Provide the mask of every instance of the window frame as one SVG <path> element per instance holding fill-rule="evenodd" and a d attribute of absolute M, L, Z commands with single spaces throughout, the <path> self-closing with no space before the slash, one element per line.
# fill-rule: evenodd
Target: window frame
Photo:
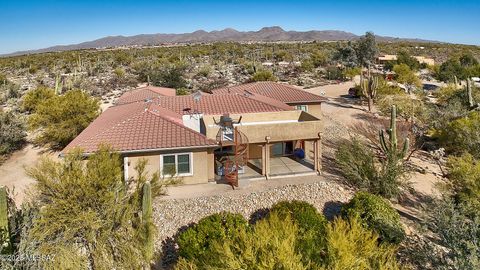
<path fill-rule="evenodd" d="M 295 105 L 295 109 L 298 110 L 306 112 L 308 112 L 308 105 L 304 104 L 305 105 Z M 303 107 L 306 109 L 304 110 L 303 110 L 299 107 Z"/>
<path fill-rule="evenodd" d="M 179 176 L 193 176 L 193 153 L 191 152 L 184 152 L 182 153 L 175 153 L 161 154 L 160 157 L 160 169 L 161 175 L 166 177 Z M 164 162 L 163 163 L 164 156 L 174 156 L 175 158 L 175 175 L 168 174 L 164 174 L 163 172 L 163 168 Z M 189 172 L 187 173 L 178 173 L 178 156 L 182 156 L 180 155 L 188 155 L 189 159 Z"/>

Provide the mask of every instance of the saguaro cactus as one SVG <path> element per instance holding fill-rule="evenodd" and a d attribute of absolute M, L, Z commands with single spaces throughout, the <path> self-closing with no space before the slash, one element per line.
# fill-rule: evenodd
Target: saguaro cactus
<path fill-rule="evenodd" d="M 153 225 L 152 216 L 153 209 L 152 208 L 152 193 L 151 186 L 150 182 L 146 182 L 143 186 L 142 193 L 142 221 L 144 229 L 144 255 L 148 262 L 153 258 L 154 248 L 154 242 L 155 226 Z"/>
<path fill-rule="evenodd" d="M 390 128 L 387 130 L 380 130 L 379 133 L 380 144 L 382 149 L 387 156 L 387 157 L 392 158 L 401 159 L 405 158 L 409 149 L 409 140 L 407 137 L 405 140 L 402 148 L 399 152 L 398 148 L 398 143 L 396 129 L 396 107 L 394 104 L 391 109 Z M 388 143 L 385 136 L 385 132 L 389 135 Z"/>
<path fill-rule="evenodd" d="M 58 75 L 56 75 L 55 82 L 55 94 L 59 95 L 61 94 L 61 90 L 60 81 L 61 83 L 60 76 Z"/>
<path fill-rule="evenodd" d="M 367 97 L 368 101 L 368 109 L 370 112 L 373 106 L 373 101 L 377 94 L 378 84 L 378 77 L 373 76 L 369 75 L 365 79 L 362 74 L 360 82 L 360 86 L 362 90 L 363 95 Z"/>
<path fill-rule="evenodd" d="M 144 221 L 147 221 L 151 219 L 153 210 L 152 209 L 152 198 L 151 185 L 148 181 L 143 185 L 142 204 L 142 216 Z"/>
<path fill-rule="evenodd" d="M 0 187 L 0 246 L 0 253 L 3 254 L 7 254 L 11 252 L 11 245 L 9 229 L 8 212 L 8 198 L 7 191 L 5 187 Z"/>

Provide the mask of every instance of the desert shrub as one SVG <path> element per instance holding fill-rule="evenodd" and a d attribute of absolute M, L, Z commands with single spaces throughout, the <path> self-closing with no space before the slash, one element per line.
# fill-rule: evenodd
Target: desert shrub
<path fill-rule="evenodd" d="M 400 269 L 395 257 L 396 253 L 396 247 L 389 244 L 379 243 L 377 234 L 361 225 L 361 223 L 354 218 L 347 220 L 338 218 L 327 226 L 327 234 L 326 238 L 327 248 L 326 257 L 324 265 L 324 269 Z"/>
<path fill-rule="evenodd" d="M 436 92 L 436 96 L 438 99 L 438 103 L 442 105 L 447 105 L 453 102 L 457 102 L 463 105 L 466 109 L 470 109 L 469 106 L 468 93 L 466 87 L 459 87 L 453 84 L 450 84 L 441 88 Z M 480 102 L 480 90 L 476 87 L 472 85 L 472 96 L 475 102 Z"/>
<path fill-rule="evenodd" d="M 42 256 L 55 254 L 55 260 L 40 260 L 42 266 L 37 269 L 141 269 L 147 266 L 151 258 L 146 251 L 148 244 L 143 239 L 153 239 L 154 230 L 145 230 L 145 209 L 153 209 L 142 202 L 144 184 L 149 182 L 152 190 L 157 190 L 161 182 L 156 174 L 146 176 L 142 171 L 137 174 L 143 176 L 134 180 L 132 184 L 125 181 L 121 167 L 120 155 L 111 152 L 109 148 L 102 147 L 98 152 L 93 154 L 86 161 L 80 150 L 76 150 L 66 155 L 64 159 L 57 161 L 47 158 L 42 159 L 36 166 L 27 170 L 28 175 L 36 181 L 33 201 L 38 205 L 38 216 L 34 218 L 32 226 L 27 235 L 27 244 L 37 245 L 34 253 Z M 152 191 L 151 199 L 156 195 Z M 146 236 L 145 233 L 151 233 L 151 236 Z"/>
<path fill-rule="evenodd" d="M 460 63 L 459 59 L 455 58 L 449 58 L 449 59 L 440 65 L 436 74 L 436 78 L 442 81 L 447 82 L 453 82 L 455 81 L 455 77 L 460 80 L 461 79 L 465 79 L 467 76 L 465 68 Z"/>
<path fill-rule="evenodd" d="M 52 97 L 41 103 L 36 108 L 35 113 L 30 116 L 29 121 L 29 126 L 33 131 L 38 129 L 39 133 L 35 140 L 37 144 L 47 144 L 56 149 L 64 147 L 72 140 L 96 118 L 100 111 L 98 100 L 79 90 L 73 90 L 61 95 Z"/>
<path fill-rule="evenodd" d="M 438 98 L 438 102 L 442 104 L 446 103 L 452 98 L 456 95 L 457 95 L 460 90 L 455 84 L 447 84 L 449 85 L 439 88 L 436 92 L 435 90 L 434 95 Z"/>
<path fill-rule="evenodd" d="M 40 86 L 35 89 L 26 93 L 23 98 L 22 106 L 22 110 L 25 111 L 30 112 L 34 112 L 39 104 L 54 96 L 55 96 L 55 94 L 54 90 L 43 86 Z"/>
<path fill-rule="evenodd" d="M 209 76 L 210 75 L 212 71 L 212 67 L 209 65 L 205 65 L 201 67 L 200 67 L 196 75 L 198 77 L 205 77 L 205 78 Z"/>
<path fill-rule="evenodd" d="M 417 70 L 420 68 L 420 64 L 418 60 L 410 55 L 408 52 L 404 51 L 400 51 L 397 56 L 397 64 L 404 64 L 408 66 L 411 70 Z"/>
<path fill-rule="evenodd" d="M 367 139 L 367 143 L 368 147 L 372 148 L 377 154 L 383 153 L 380 143 L 379 130 L 389 125 L 390 120 L 388 119 L 375 117 L 372 115 L 367 115 L 365 121 L 354 123 L 351 127 L 352 131 L 356 134 L 362 136 Z M 397 121 L 397 139 L 399 145 L 404 145 L 406 137 L 410 140 L 410 150 L 407 154 L 407 159 L 413 152 L 422 147 L 423 141 L 422 137 L 423 131 L 416 125 L 410 121 Z"/>
<path fill-rule="evenodd" d="M 20 87 L 17 85 L 7 80 L 0 82 L 0 102 L 5 102 L 9 100 L 10 99 L 18 98 L 21 96 Z"/>
<path fill-rule="evenodd" d="M 428 207 L 426 224 L 430 227 L 437 237 L 438 241 L 436 245 L 428 241 L 423 256 L 425 261 L 432 267 L 429 269 L 451 270 L 480 269 L 480 245 L 477 240 L 480 239 L 480 217 L 477 210 L 471 210 L 468 206 L 461 204 L 457 204 L 447 197 L 433 201 Z M 437 246 L 440 245 L 440 250 Z"/>
<path fill-rule="evenodd" d="M 358 192 L 347 204 L 342 207 L 342 215 L 348 218 L 357 217 L 362 221 L 362 224 L 368 228 L 373 230 L 379 234 L 379 239 L 383 242 L 398 244 L 405 238 L 405 233 L 400 220 L 400 216 L 396 210 L 384 199 L 378 196 L 364 192 Z"/>
<path fill-rule="evenodd" d="M 188 95 L 192 92 L 189 89 L 185 88 L 178 88 L 180 89 L 176 89 L 176 95 L 180 96 L 183 95 Z"/>
<path fill-rule="evenodd" d="M 176 89 L 185 88 L 187 87 L 187 82 L 184 77 L 186 69 L 184 65 L 178 64 L 177 65 L 165 66 L 157 70 L 153 70 L 149 72 L 147 76 L 149 77 L 153 85 L 158 86 L 167 87 Z"/>
<path fill-rule="evenodd" d="M 405 119 L 418 119 L 422 121 L 425 119 L 425 107 L 423 101 L 419 99 L 413 98 L 408 95 L 401 94 L 399 95 L 387 95 L 382 97 L 377 100 L 377 107 L 383 115 L 389 115 L 392 106 L 396 105 L 398 115 Z"/>
<path fill-rule="evenodd" d="M 460 203 L 469 205 L 471 209 L 475 209 L 480 210 L 480 161 L 476 159 L 470 154 L 466 153 L 459 157 L 451 157 L 448 159 L 447 166 L 449 170 L 448 177 L 448 186 L 450 190 L 454 192 L 456 200 Z"/>
<path fill-rule="evenodd" d="M 221 242 L 238 237 L 240 232 L 247 230 L 248 226 L 248 222 L 239 214 L 234 214 L 225 212 L 224 212 L 208 216 L 202 219 L 197 223 L 180 234 L 177 241 L 179 247 L 178 252 L 179 256 L 189 260 L 196 260 L 200 261 L 207 260 L 213 255 L 214 249 L 214 242 L 217 241 Z"/>
<path fill-rule="evenodd" d="M 277 81 L 277 79 L 276 77 L 271 71 L 267 70 L 260 70 L 256 72 L 255 72 L 252 77 L 251 80 L 256 82 L 259 81 Z"/>
<path fill-rule="evenodd" d="M 340 143 L 337 151 L 335 157 L 336 164 L 341 173 L 349 184 L 361 190 L 365 190 L 389 199 L 399 197 L 403 187 L 407 185 L 406 180 L 406 171 L 402 160 L 385 158 L 377 158 L 371 149 L 366 146 L 356 138 L 351 138 Z"/>
<path fill-rule="evenodd" d="M 285 219 L 281 218 L 275 214 L 272 214 L 267 217 L 257 222 L 252 231 L 240 230 L 236 238 L 212 239 L 211 244 L 213 248 L 213 252 L 210 256 L 204 257 L 198 257 L 194 260 L 180 260 L 180 265 L 177 265 L 176 269 L 290 269 L 294 270 L 307 269 L 301 260 L 302 256 L 295 251 L 295 244 L 298 231 L 296 226 L 289 218 Z"/>
<path fill-rule="evenodd" d="M 400 83 L 404 84 L 408 87 L 421 87 L 421 83 L 420 79 L 416 76 L 415 72 L 406 64 L 398 64 L 393 67 L 393 70 L 396 74 L 396 80 Z"/>
<path fill-rule="evenodd" d="M 362 142 L 355 138 L 350 138 L 352 139 L 343 141 L 339 145 L 335 157 L 336 163 L 342 174 L 350 184 L 362 189 L 367 189 L 370 185 L 378 176 L 377 170 L 375 166 L 375 160 L 373 151 L 366 147 Z"/>
<path fill-rule="evenodd" d="M 357 67 L 349 68 L 348 67 L 343 70 L 343 76 L 347 78 L 352 79 L 356 76 L 361 74 L 361 68 Z"/>
<path fill-rule="evenodd" d="M 21 148 L 25 142 L 26 134 L 25 128 L 25 124 L 22 117 L 12 112 L 4 112 L 0 111 L 0 156 L 8 154 L 12 152 Z M 1 156 L 0 161 L 1 163 Z"/>
<path fill-rule="evenodd" d="M 394 95 L 406 95 L 405 90 L 401 89 L 400 87 L 384 84 L 379 83 L 381 87 L 378 88 L 377 93 L 377 98 L 379 99 L 385 96 Z"/>
<path fill-rule="evenodd" d="M 341 69 L 335 66 L 330 66 L 326 68 L 326 70 L 322 73 L 324 74 L 326 79 L 331 80 L 345 80 L 344 75 Z"/>
<path fill-rule="evenodd" d="M 326 218 L 318 212 L 316 208 L 310 204 L 302 201 L 283 201 L 272 205 L 271 212 L 276 214 L 283 219 L 291 218 L 298 228 L 298 237 L 296 243 L 296 249 L 302 256 L 302 260 L 306 265 L 309 261 L 317 263 L 321 262 L 324 251 L 324 241 L 325 229 L 327 222 Z"/>
<path fill-rule="evenodd" d="M 444 128 L 436 131 L 434 135 L 438 139 L 440 144 L 448 151 L 452 153 L 460 154 L 463 152 L 467 152 L 473 155 L 477 158 L 480 158 L 480 112 L 476 111 L 469 113 L 467 116 L 454 120 L 446 124 Z"/>

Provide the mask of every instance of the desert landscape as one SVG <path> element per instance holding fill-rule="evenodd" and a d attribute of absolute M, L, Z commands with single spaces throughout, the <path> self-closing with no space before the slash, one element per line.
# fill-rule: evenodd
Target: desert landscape
<path fill-rule="evenodd" d="M 334 3 L 301 1 L 222 3 L 213 1 L 153 2 L 141 1 L 113 2 L 6 3 L 2 7 L 0 57 L 0 269 L 161 269 L 184 270 L 218 269 L 299 270 L 387 269 L 438 270 L 480 270 L 480 38 L 474 25 L 480 6 L 475 2 L 350 2 Z"/>

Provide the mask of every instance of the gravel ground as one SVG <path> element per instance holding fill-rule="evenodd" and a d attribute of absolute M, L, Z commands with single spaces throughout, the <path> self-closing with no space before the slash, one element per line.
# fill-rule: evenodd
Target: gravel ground
<path fill-rule="evenodd" d="M 349 200 L 353 195 L 352 191 L 333 181 L 322 181 L 306 184 L 291 184 L 266 190 L 243 194 L 230 193 L 227 195 L 222 195 L 184 199 L 169 199 L 167 200 L 160 198 L 154 201 L 154 220 L 157 226 L 158 230 L 157 250 L 162 250 L 164 255 L 162 265 L 168 264 L 175 260 L 175 245 L 173 240 L 178 231 L 208 215 L 224 211 L 242 214 L 245 218 L 254 220 L 266 212 L 267 208 L 271 207 L 274 203 L 285 200 L 301 200 L 312 204 L 321 212 L 329 216 L 331 216 L 339 211 L 340 204 Z"/>

